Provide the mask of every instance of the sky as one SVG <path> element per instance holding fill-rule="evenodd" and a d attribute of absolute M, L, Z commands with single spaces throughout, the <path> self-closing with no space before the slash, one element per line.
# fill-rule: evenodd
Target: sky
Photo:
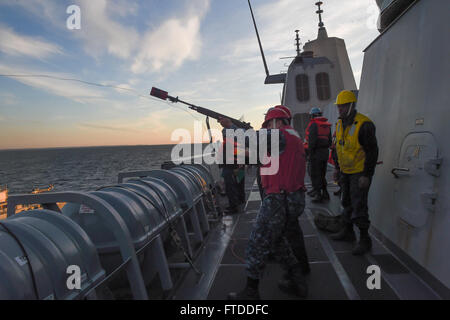
<path fill-rule="evenodd" d="M 0 149 L 88 146 L 175 144 L 179 142 L 170 139 L 174 130 L 182 128 L 193 131 L 195 121 L 205 121 L 203 116 L 187 110 L 183 104 L 173 104 L 151 98 L 148 93 L 154 85 L 185 101 L 237 118 L 242 118 L 257 127 L 262 123 L 265 111 L 270 107 L 279 104 L 282 85 L 264 85 L 265 74 L 248 6 L 247 0 L 0 0 Z M 253 0 L 252 4 L 270 72 L 273 74 L 286 71 L 289 60 L 279 58 L 295 56 L 295 30 L 299 28 L 302 43 L 316 39 L 318 27 L 315 0 Z M 329 35 L 345 40 L 357 84 L 359 84 L 363 59 L 363 50 L 378 34 L 376 23 L 378 11 L 374 0 L 323 0 L 323 19 Z M 69 29 L 66 22 L 74 11 L 66 12 L 71 4 L 80 7 L 80 29 Z M 42 75 L 45 77 L 16 77 L 11 75 Z M 220 128 L 214 119 L 211 127 Z M 55 78 L 82 80 L 78 81 L 59 80 Z"/>

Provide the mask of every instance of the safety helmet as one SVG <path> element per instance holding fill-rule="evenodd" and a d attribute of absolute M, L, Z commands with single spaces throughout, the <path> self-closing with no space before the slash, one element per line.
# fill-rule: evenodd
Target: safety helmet
<path fill-rule="evenodd" d="M 343 105 L 349 103 L 353 103 L 357 101 L 356 95 L 351 91 L 347 90 L 342 90 L 337 97 L 335 104 L 338 105 Z"/>
<path fill-rule="evenodd" d="M 284 110 L 288 115 L 290 120 L 291 118 L 292 120 L 292 115 L 290 109 L 287 107 L 283 105 L 278 105 L 273 108 L 278 108 Z"/>
<path fill-rule="evenodd" d="M 289 120 L 291 116 L 290 112 L 286 111 L 284 108 L 280 108 L 283 106 L 275 106 L 277 107 L 270 108 L 266 114 L 265 116 L 265 120 L 262 126 L 264 128 L 266 128 L 269 121 L 275 119 L 285 119 Z"/>
<path fill-rule="evenodd" d="M 310 111 L 310 115 L 314 116 L 318 116 L 322 115 L 322 113 L 321 109 L 317 107 L 313 107 Z"/>

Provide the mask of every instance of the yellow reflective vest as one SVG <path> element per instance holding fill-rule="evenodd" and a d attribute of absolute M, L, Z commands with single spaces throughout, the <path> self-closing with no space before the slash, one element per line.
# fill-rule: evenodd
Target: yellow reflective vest
<path fill-rule="evenodd" d="M 356 174 L 364 171 L 364 165 L 366 157 L 365 153 L 359 142 L 359 131 L 363 123 L 368 122 L 372 122 L 369 118 L 357 112 L 353 121 L 354 124 L 347 126 L 344 131 L 342 120 L 338 120 L 336 127 L 336 148 L 340 170 L 342 172 L 346 174 Z"/>

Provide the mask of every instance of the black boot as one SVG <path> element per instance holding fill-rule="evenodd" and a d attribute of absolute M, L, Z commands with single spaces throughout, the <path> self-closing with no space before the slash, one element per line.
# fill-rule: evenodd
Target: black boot
<path fill-rule="evenodd" d="M 360 229 L 360 238 L 359 242 L 355 247 L 352 252 L 353 255 L 362 255 L 370 251 L 372 247 L 372 242 L 370 237 L 368 233 L 368 229 Z"/>
<path fill-rule="evenodd" d="M 331 235 L 330 238 L 337 241 L 343 241 L 352 242 L 356 240 L 356 236 L 353 229 L 353 225 L 351 224 L 345 224 L 343 228 L 338 232 L 336 233 Z"/>
<path fill-rule="evenodd" d="M 247 283 L 245 288 L 239 292 L 238 293 L 232 292 L 228 294 L 228 300 L 260 300 L 259 291 L 258 289 L 259 285 L 259 280 L 257 279 L 247 278 Z"/>
<path fill-rule="evenodd" d="M 306 298 L 308 291 L 308 287 L 304 277 L 302 269 L 300 264 L 296 264 L 296 265 L 289 269 L 289 271 L 285 274 L 283 279 L 278 282 L 278 286 L 280 290 L 286 293 L 291 294 L 298 296 L 302 298 Z"/>
<path fill-rule="evenodd" d="M 323 194 L 321 190 L 318 190 L 315 195 L 315 196 L 312 200 L 313 203 L 322 203 L 324 201 Z"/>
<path fill-rule="evenodd" d="M 309 262 L 304 263 L 300 262 L 299 262 L 301 269 L 303 275 L 307 275 L 311 273 L 311 271 L 310 267 Z M 292 278 L 290 271 L 287 271 L 283 273 L 282 278 L 284 280 L 288 280 Z"/>
<path fill-rule="evenodd" d="M 317 190 L 313 189 L 309 191 L 308 190 L 307 195 L 311 197 L 315 197 L 317 193 Z"/>
<path fill-rule="evenodd" d="M 326 186 L 322 191 L 322 196 L 323 200 L 327 201 L 330 200 L 330 196 L 328 192 Z"/>

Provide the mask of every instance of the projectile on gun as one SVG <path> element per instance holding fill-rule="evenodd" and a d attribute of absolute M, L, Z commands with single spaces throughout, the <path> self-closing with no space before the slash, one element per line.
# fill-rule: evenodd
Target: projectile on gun
<path fill-rule="evenodd" d="M 178 103 L 178 102 L 182 103 L 186 105 L 191 109 L 199 113 L 204 115 L 218 120 L 221 118 L 226 118 L 230 119 L 232 123 L 238 127 L 246 130 L 252 128 L 250 124 L 227 116 L 216 112 L 209 109 L 194 105 L 187 102 L 181 100 L 177 97 L 173 97 L 169 95 L 166 91 L 153 87 L 151 91 L 150 95 L 164 100 L 168 100 L 174 103 Z"/>

